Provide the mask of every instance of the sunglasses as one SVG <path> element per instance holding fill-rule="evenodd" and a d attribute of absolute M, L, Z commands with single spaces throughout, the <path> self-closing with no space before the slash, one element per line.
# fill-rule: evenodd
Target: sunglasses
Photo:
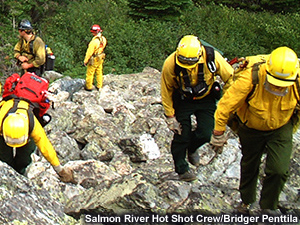
<path fill-rule="evenodd" d="M 180 54 L 177 58 L 180 63 L 188 65 L 192 65 L 196 64 L 199 60 L 200 59 L 196 57 L 188 58 L 181 55 Z"/>

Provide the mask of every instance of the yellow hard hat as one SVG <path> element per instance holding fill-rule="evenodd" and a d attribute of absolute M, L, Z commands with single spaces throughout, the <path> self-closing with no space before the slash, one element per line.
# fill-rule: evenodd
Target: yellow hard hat
<path fill-rule="evenodd" d="M 26 115 L 17 113 L 10 113 L 4 120 L 2 128 L 3 134 L 4 139 L 7 145 L 11 147 L 20 147 L 24 146 L 27 142 L 28 141 L 29 129 L 29 121 Z"/>
<path fill-rule="evenodd" d="M 298 72 L 299 72 L 299 61 L 296 53 L 291 49 L 287 47 L 280 47 L 272 51 L 266 64 L 267 72 L 267 81 L 272 84 L 276 86 L 285 87 L 293 85 L 296 80 Z"/>
<path fill-rule="evenodd" d="M 185 35 L 180 41 L 177 48 L 176 55 L 176 64 L 184 68 L 192 68 L 196 66 L 198 62 L 202 52 L 201 49 L 201 43 L 198 37 L 191 35 Z"/>

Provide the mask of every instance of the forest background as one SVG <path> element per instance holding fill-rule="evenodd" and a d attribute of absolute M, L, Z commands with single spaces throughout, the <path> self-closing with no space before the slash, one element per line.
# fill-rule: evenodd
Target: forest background
<path fill-rule="evenodd" d="M 216 1 L 204 0 L 103 0 L 0 0 L 0 76 L 8 76 L 14 72 L 16 62 L 13 57 L 13 49 L 18 39 L 18 33 L 17 26 L 20 20 L 25 18 L 30 20 L 36 32 L 52 50 L 56 56 L 55 71 L 73 77 L 84 78 L 86 69 L 83 65 L 83 61 L 88 43 L 92 38 L 90 27 L 94 24 L 99 24 L 103 31 L 103 35 L 108 39 L 108 44 L 105 50 L 106 56 L 104 67 L 104 74 L 123 74 L 140 72 L 147 66 L 161 70 L 165 58 L 176 49 L 177 44 L 182 35 L 190 34 L 197 35 L 201 39 L 222 51 L 224 57 L 230 59 L 244 56 L 260 54 L 267 54 L 277 47 L 282 46 L 287 46 L 293 49 L 300 57 L 300 0 L 221 0 Z"/>

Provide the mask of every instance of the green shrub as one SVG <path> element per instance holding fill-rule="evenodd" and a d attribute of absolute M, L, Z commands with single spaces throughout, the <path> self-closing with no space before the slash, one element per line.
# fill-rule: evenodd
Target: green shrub
<path fill-rule="evenodd" d="M 63 7 L 57 8 L 55 13 L 38 23 L 41 37 L 52 49 L 56 57 L 55 66 L 56 71 L 73 77 L 84 77 L 86 68 L 82 66 L 88 44 L 92 37 L 90 30 L 91 24 L 99 24 L 103 30 L 103 35 L 107 38 L 108 44 L 105 50 L 106 58 L 104 65 L 104 74 L 120 74 L 140 72 L 148 66 L 161 70 L 165 58 L 175 50 L 181 35 L 192 34 L 197 35 L 201 39 L 221 50 L 226 58 L 230 59 L 236 56 L 243 56 L 269 53 L 276 47 L 285 45 L 294 49 L 300 56 L 300 46 L 298 38 L 300 19 L 299 13 L 276 14 L 268 12 L 250 12 L 243 9 L 232 8 L 222 5 L 209 4 L 197 7 L 188 7 L 183 10 L 181 15 L 171 20 L 155 19 L 135 20 L 128 16 L 129 8 L 125 0 L 95 0 L 91 1 L 73 1 Z M 4 75 L 11 73 L 15 61 L 13 57 L 13 48 L 17 40 L 17 31 L 12 28 L 11 18 L 2 18 L 0 42 L 1 72 Z"/>

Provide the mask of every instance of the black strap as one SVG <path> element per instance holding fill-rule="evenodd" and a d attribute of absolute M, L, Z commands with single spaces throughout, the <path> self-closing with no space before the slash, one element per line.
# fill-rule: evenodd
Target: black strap
<path fill-rule="evenodd" d="M 29 103 L 29 107 L 27 111 L 29 120 L 29 136 L 33 130 L 34 126 L 34 115 L 33 111 L 34 107 L 30 104 Z"/>
<path fill-rule="evenodd" d="M 182 71 L 183 76 L 182 77 L 186 88 L 187 87 L 191 87 L 190 79 L 188 74 L 187 70 L 182 68 L 181 73 Z"/>
<path fill-rule="evenodd" d="M 206 84 L 204 77 L 204 64 L 200 63 L 202 64 L 198 64 L 198 79 L 197 83 L 198 83 L 193 89 L 193 91 L 195 94 L 199 93 L 200 90 L 204 88 L 204 89 L 208 87 Z"/>
<path fill-rule="evenodd" d="M 35 56 L 34 51 L 33 53 L 34 42 L 36 38 L 36 37 L 35 35 L 34 39 L 29 42 L 30 53 L 34 56 Z"/>
<path fill-rule="evenodd" d="M 200 83 L 204 81 L 205 81 L 204 76 L 204 64 L 202 63 L 200 64 L 198 64 L 198 83 Z"/>
<path fill-rule="evenodd" d="M 16 112 L 18 108 L 17 107 L 20 101 L 21 100 L 17 98 L 16 100 L 15 98 L 12 108 L 11 107 L 9 111 L 8 109 L 8 111 L 5 116 L 5 118 L 8 114 Z"/>
<path fill-rule="evenodd" d="M 29 52 L 28 52 L 24 50 L 23 49 L 22 53 L 25 52 L 25 53 L 33 55 L 35 58 L 35 55 L 33 51 L 33 48 L 34 42 L 36 38 L 36 35 L 33 40 L 30 40 L 29 45 Z M 21 42 L 21 48 L 23 48 L 23 43 L 25 39 L 22 39 Z"/>
<path fill-rule="evenodd" d="M 176 83 L 178 84 L 181 94 L 183 95 L 187 95 L 185 94 L 196 96 L 203 88 L 206 89 L 207 87 L 204 77 L 204 64 L 200 63 L 202 64 L 198 64 L 198 75 L 197 73 L 198 78 L 197 85 L 194 87 L 191 86 L 191 84 L 189 76 L 186 69 L 179 66 L 180 65 L 175 64 L 175 73 L 178 78 L 179 82 Z M 183 83 L 182 85 L 180 74 L 182 71 L 182 77 L 184 84 L 185 89 L 183 89 Z"/>
<path fill-rule="evenodd" d="M 296 78 L 296 82 L 295 80 L 296 85 L 296 89 L 298 93 L 298 97 L 300 97 L 300 87 L 298 80 L 299 78 L 299 73 Z M 297 102 L 299 105 L 300 103 L 300 98 L 299 98 Z"/>
<path fill-rule="evenodd" d="M 215 51 L 213 47 L 203 45 L 206 51 L 206 62 L 207 66 L 210 71 L 210 72 L 214 74 L 215 73 L 217 69 L 215 63 Z"/>
<path fill-rule="evenodd" d="M 25 89 L 35 95 L 37 99 L 39 97 L 37 93 L 31 89 L 27 87 L 23 87 L 20 89 Z"/>
<path fill-rule="evenodd" d="M 182 73 L 182 77 L 184 82 L 184 86 L 187 87 L 191 87 L 190 79 L 188 73 L 186 69 L 181 67 L 177 64 L 175 64 L 175 73 L 178 78 L 179 78 L 179 82 L 181 82 L 180 75 L 181 71 Z M 202 64 L 198 64 L 198 83 L 205 80 L 204 77 L 204 65 Z M 181 86 L 182 88 L 182 85 Z"/>

